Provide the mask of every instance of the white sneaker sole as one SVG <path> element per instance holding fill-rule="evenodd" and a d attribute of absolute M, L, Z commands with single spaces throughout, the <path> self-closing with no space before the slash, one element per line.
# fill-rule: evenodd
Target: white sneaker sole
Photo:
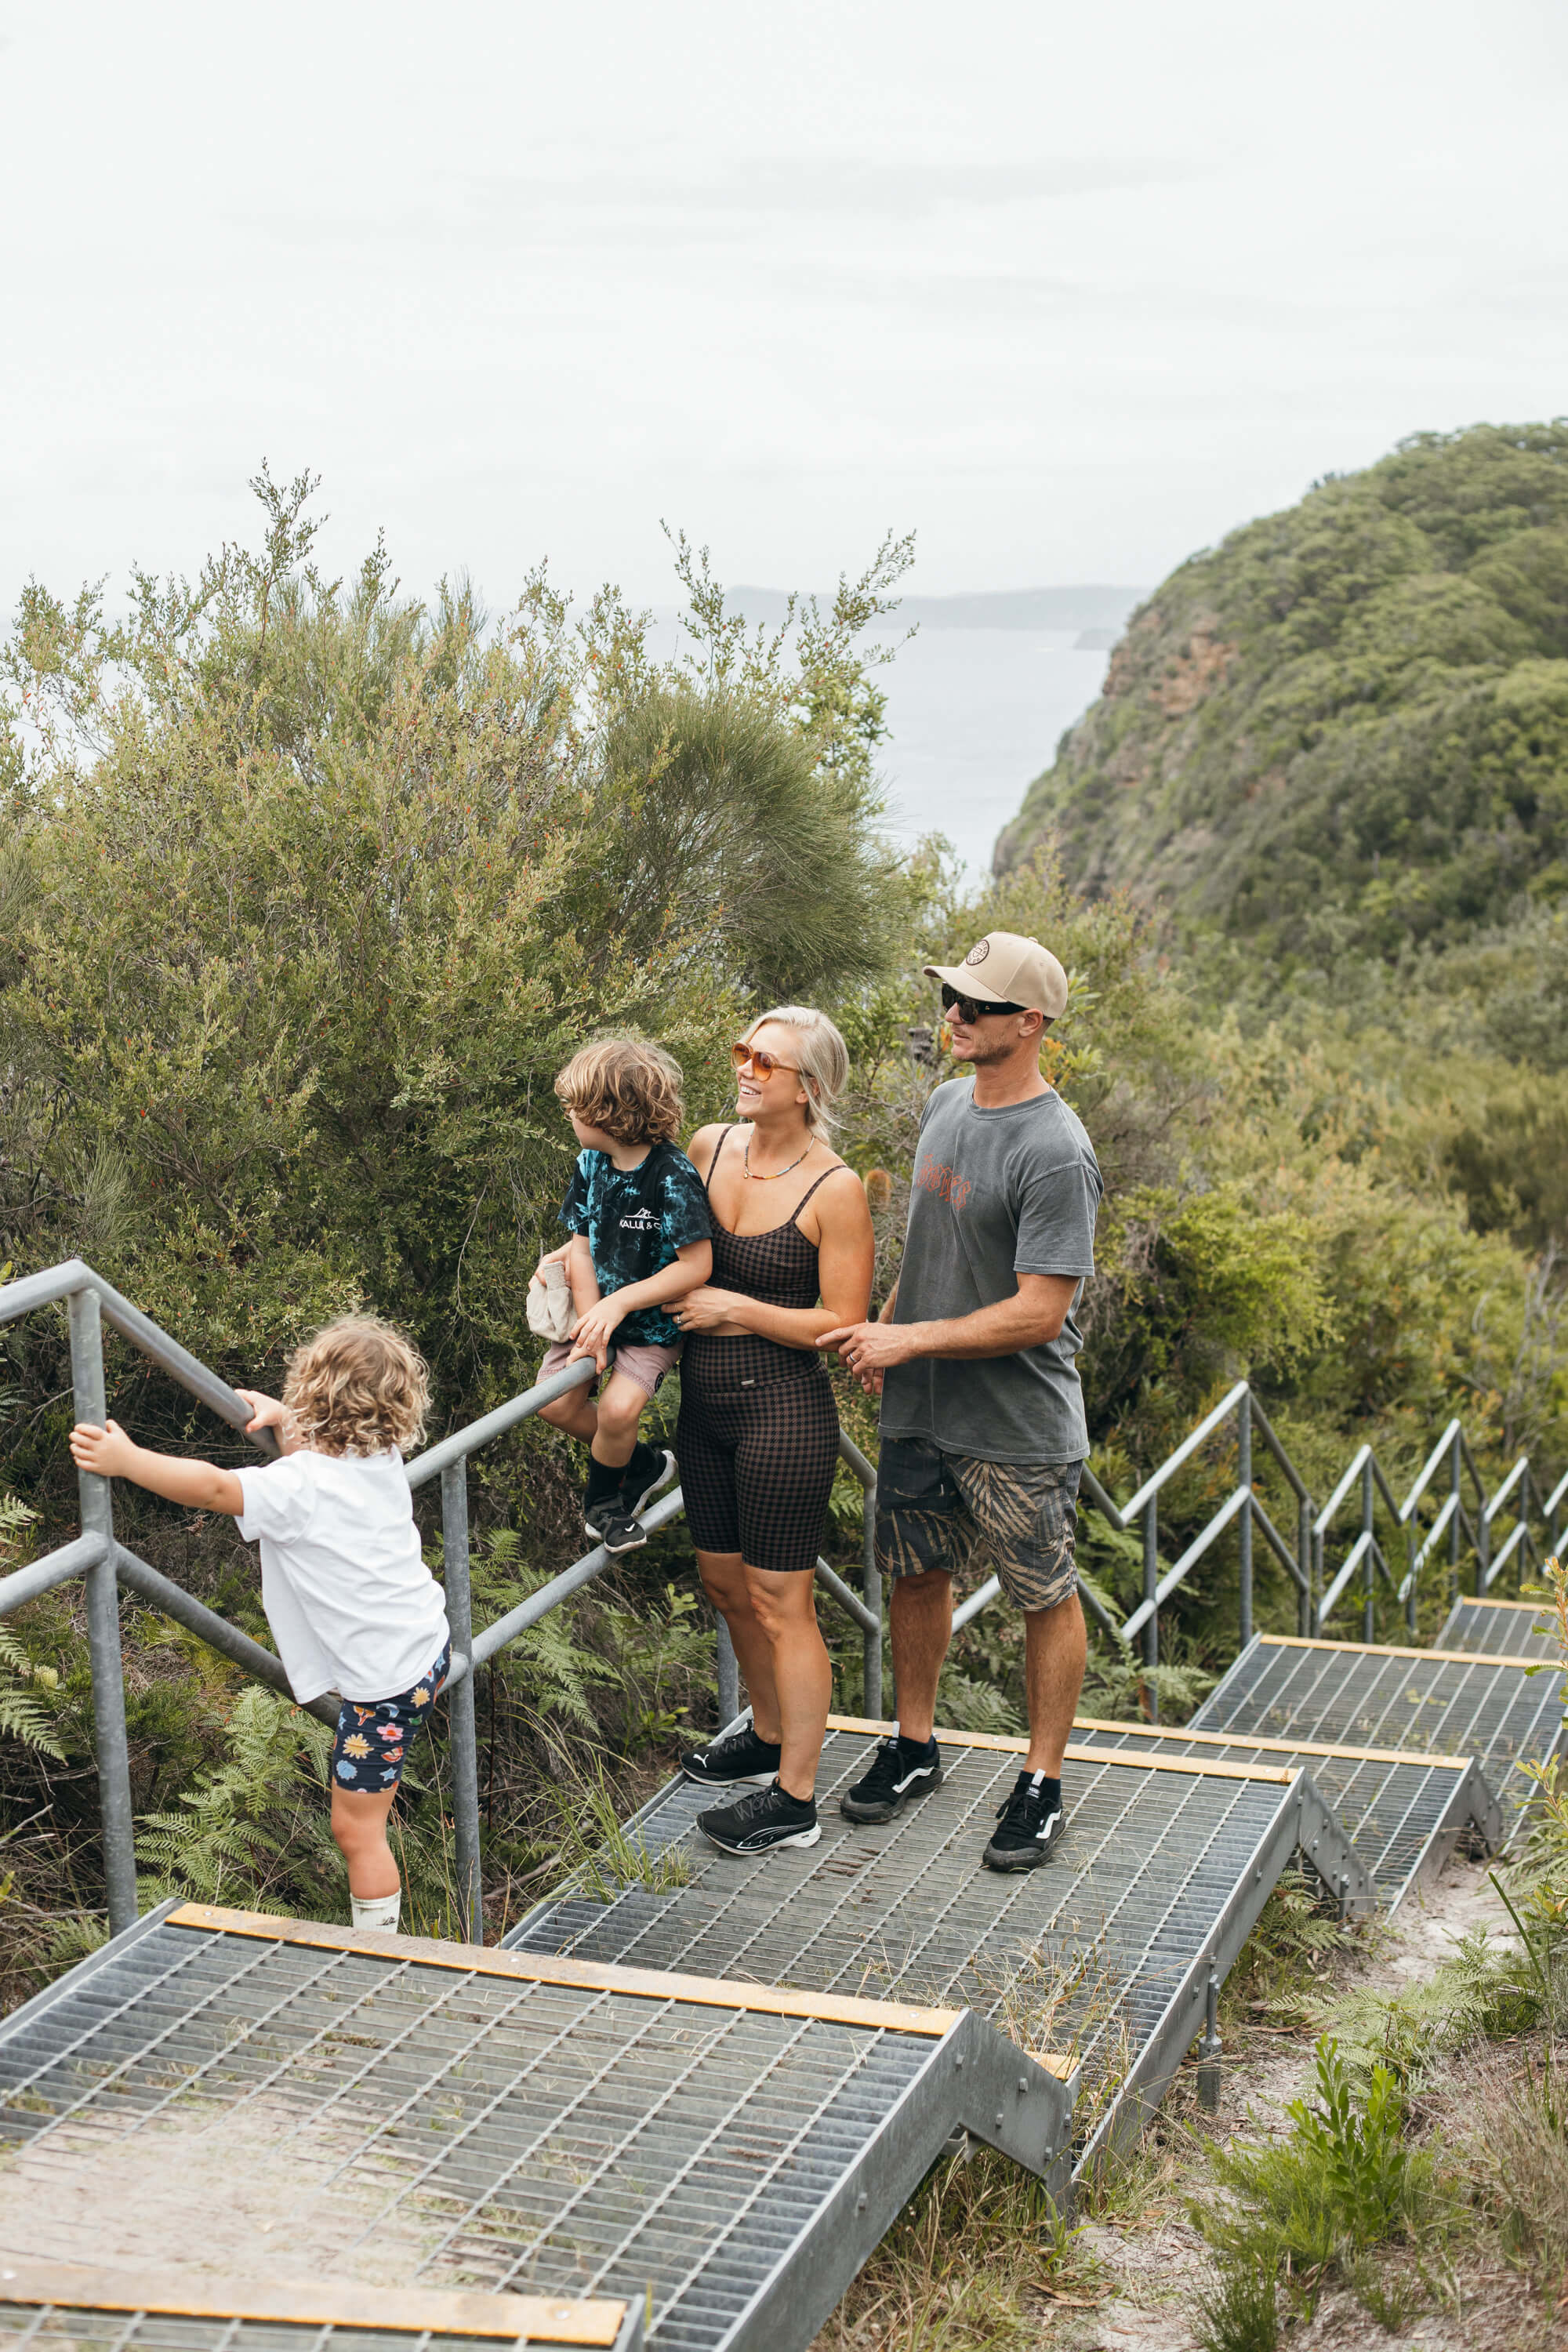
<path fill-rule="evenodd" d="M 773 1837 L 763 1845 L 730 1844 L 703 1828 L 702 1833 L 718 1850 L 740 1858 L 757 1858 L 786 1847 L 811 1848 L 820 1841 L 822 1825 L 818 1822 L 807 1829 Z"/>

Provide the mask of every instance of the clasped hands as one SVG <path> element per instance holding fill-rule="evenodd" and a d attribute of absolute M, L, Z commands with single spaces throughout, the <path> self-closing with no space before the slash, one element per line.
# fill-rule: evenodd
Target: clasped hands
<path fill-rule="evenodd" d="M 886 1369 L 910 1360 L 914 1353 L 908 1328 L 893 1323 L 868 1321 L 837 1328 L 820 1335 L 816 1344 L 820 1349 L 836 1349 L 845 1368 L 859 1381 L 867 1394 L 880 1396 Z"/>

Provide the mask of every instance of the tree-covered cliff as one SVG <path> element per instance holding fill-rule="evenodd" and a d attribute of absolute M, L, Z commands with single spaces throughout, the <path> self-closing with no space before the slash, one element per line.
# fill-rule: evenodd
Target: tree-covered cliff
<path fill-rule="evenodd" d="M 1181 566 L 1138 612 L 1115 653 L 1101 698 L 1067 737 L 997 846 L 997 871 L 1008 871 L 1047 835 L 1058 838 L 1069 878 L 1092 892 L 1122 884 L 1168 908 L 1181 928 L 1215 926 L 1279 970 L 1347 955 L 1394 960 L 1414 946 L 1449 947 L 1568 898 L 1568 418 L 1552 424 L 1418 435 L 1363 473 L 1323 479 L 1294 508 L 1248 524 Z"/>

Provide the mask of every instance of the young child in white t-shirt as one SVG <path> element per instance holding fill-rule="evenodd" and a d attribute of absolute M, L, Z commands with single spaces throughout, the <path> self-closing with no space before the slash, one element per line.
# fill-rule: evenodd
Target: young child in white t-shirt
<path fill-rule="evenodd" d="M 140 1448 L 117 1423 L 77 1425 L 69 1442 L 79 1469 L 131 1481 L 189 1508 L 232 1513 L 246 1541 L 259 1541 L 264 1609 L 294 1696 L 301 1704 L 334 1688 L 342 1699 L 332 1758 L 331 1832 L 347 1864 L 353 1926 L 396 1931 L 401 1882 L 385 1832 L 410 1742 L 427 1723 L 451 1660 L 442 1593 L 423 1559 L 402 1453 L 418 1442 L 428 1408 L 427 1370 L 411 1343 L 376 1318 L 356 1316 L 328 1326 L 289 1359 L 281 1402 L 246 1389 L 237 1391 L 253 1409 L 248 1427 L 278 1430 L 281 1458 L 232 1471 Z"/>

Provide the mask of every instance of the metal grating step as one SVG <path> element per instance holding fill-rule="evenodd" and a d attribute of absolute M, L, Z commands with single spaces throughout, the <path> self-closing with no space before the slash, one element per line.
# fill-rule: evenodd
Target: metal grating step
<path fill-rule="evenodd" d="M 148 2238 L 187 2271 L 205 2260 L 213 2209 L 189 2193 L 205 2165 L 217 2182 L 225 2259 L 236 2268 L 291 2278 L 651 2302 L 651 2335 L 662 2352 L 804 2347 L 955 2127 L 973 2132 L 1065 2186 L 1069 2092 L 974 2016 L 621 1970 L 185 1906 L 133 1930 L 0 2030 L 0 2132 L 16 2145 L 6 2173 L 6 2240 L 39 2258 L 131 2260 Z"/>
<path fill-rule="evenodd" d="M 1553 1753 L 1562 1732 L 1563 1675 L 1552 1673 L 1528 1674 L 1521 1654 L 1460 1654 L 1264 1635 L 1255 1637 L 1193 1717 L 1192 1728 L 1442 1752 L 1471 1756 L 1509 1818 L 1517 1814 L 1531 1792 L 1521 1764 Z"/>
<path fill-rule="evenodd" d="M 682 1847 L 690 1855 L 688 1882 L 657 1891 L 642 1882 L 622 1883 L 607 1904 L 578 1882 L 544 1902 L 504 1939 L 510 1948 L 670 1969 L 692 1969 L 817 1989 L 964 2004 L 1082 2074 L 1079 2140 L 1090 2150 L 1158 2099 L 1198 2029 L 1211 1965 L 1224 1976 L 1300 1838 L 1337 1897 L 1371 1907 L 1373 1885 L 1309 1777 L 1280 1769 L 1169 1760 L 1169 1767 L 1071 1748 L 1062 1779 L 1069 1827 L 1049 1867 L 1005 1875 L 981 1867 L 981 1847 L 1019 1769 L 1021 1742 L 941 1730 L 944 1785 L 883 1829 L 845 1820 L 836 1800 L 867 1768 L 882 1727 L 832 1718 L 817 1788 L 821 1843 L 745 1860 L 719 1853 L 693 1827 L 713 1793 L 678 1778 L 638 1815 L 633 1832 L 653 1859 Z M 615 1883 L 607 1856 L 598 1867 L 602 1884 Z"/>
<path fill-rule="evenodd" d="M 1187 1727 L 1171 1729 L 1100 1721 L 1075 1724 L 1075 1742 L 1130 1753 L 1192 1755 L 1243 1764 L 1275 1765 L 1308 1770 L 1323 1799 L 1331 1806 L 1374 1882 L 1382 1906 L 1392 1912 L 1421 1877 L 1439 1868 L 1466 1826 L 1473 1826 L 1489 1847 L 1501 1845 L 1505 1830 L 1501 1809 L 1472 1759 L 1315 1744 L 1302 1748 L 1287 1739 L 1263 1741 Z"/>
<path fill-rule="evenodd" d="M 0 2264 L 0 2352 L 73 2347 L 83 2352 L 493 2352 L 497 2343 L 555 2348 L 555 2352 L 641 2352 L 644 2312 L 640 2302 L 392 2291 L 312 2284 L 279 2288 L 226 2278 L 183 2279 L 167 2272 L 142 2273 L 10 2258 Z"/>
<path fill-rule="evenodd" d="M 1559 1654 L 1548 1607 L 1519 1601 L 1460 1597 L 1432 1645 L 1437 1650 L 1460 1650 L 1479 1654 L 1509 1654 L 1552 1659 Z"/>

